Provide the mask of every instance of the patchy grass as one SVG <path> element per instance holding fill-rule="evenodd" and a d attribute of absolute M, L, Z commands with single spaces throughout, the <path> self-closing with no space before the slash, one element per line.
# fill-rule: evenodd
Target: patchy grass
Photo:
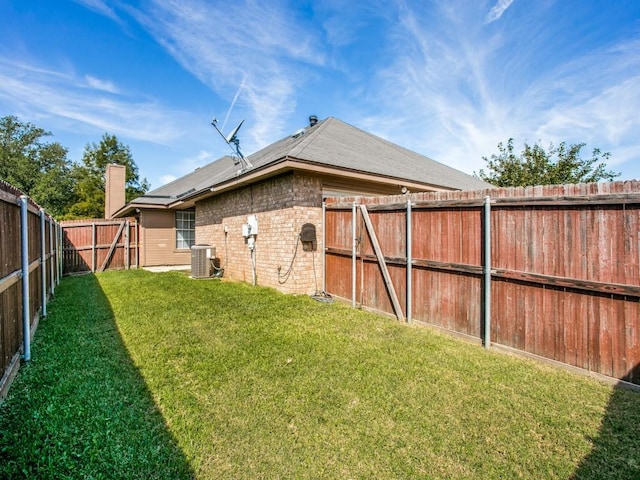
<path fill-rule="evenodd" d="M 414 328 L 339 304 L 320 304 L 308 298 L 283 295 L 272 290 L 216 281 L 195 281 L 178 272 L 158 274 L 132 270 L 64 280 L 38 332 L 31 365 L 22 369 L 0 414 L 0 476 L 39 478 L 470 478 L 640 478 L 640 395 L 533 362 L 499 354 L 420 328 Z"/>

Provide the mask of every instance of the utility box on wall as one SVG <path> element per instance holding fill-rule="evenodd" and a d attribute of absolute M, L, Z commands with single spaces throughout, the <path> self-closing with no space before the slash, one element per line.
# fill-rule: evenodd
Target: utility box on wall
<path fill-rule="evenodd" d="M 211 259 L 215 258 L 215 247 L 208 245 L 195 245 L 191 247 L 191 274 L 192 278 L 207 278 L 211 277 Z"/>

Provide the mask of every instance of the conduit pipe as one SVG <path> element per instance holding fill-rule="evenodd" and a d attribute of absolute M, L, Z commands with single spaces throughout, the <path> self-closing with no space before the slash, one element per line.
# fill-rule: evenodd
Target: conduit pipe
<path fill-rule="evenodd" d="M 485 348 L 491 347 L 491 200 L 489 196 L 484 197 L 484 269 L 483 267 L 484 279 L 484 344 Z"/>
<path fill-rule="evenodd" d="M 28 236 L 28 197 L 23 194 L 20 198 L 21 234 L 21 260 L 22 282 L 23 321 L 23 359 L 30 362 L 30 319 L 29 296 L 29 259 Z"/>
<path fill-rule="evenodd" d="M 40 216 L 41 243 L 40 260 L 41 282 L 41 293 L 42 313 L 42 317 L 47 317 L 47 287 L 46 258 L 46 216 L 44 208 L 40 208 L 39 212 Z"/>

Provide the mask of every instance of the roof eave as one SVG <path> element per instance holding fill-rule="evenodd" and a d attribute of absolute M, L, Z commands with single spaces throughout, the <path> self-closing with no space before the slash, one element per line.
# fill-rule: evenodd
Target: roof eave
<path fill-rule="evenodd" d="M 141 209 L 149 209 L 164 210 L 169 209 L 169 205 L 163 205 L 144 203 L 129 203 L 117 211 L 113 214 L 113 218 L 121 218 L 129 216 L 133 213 L 138 211 Z"/>
<path fill-rule="evenodd" d="M 460 189 L 413 181 L 407 179 L 323 164 L 287 156 L 260 167 L 249 171 L 237 177 L 224 181 L 201 190 L 168 205 L 168 208 L 191 206 L 197 202 L 224 192 L 257 182 L 262 179 L 274 176 L 287 171 L 295 170 L 324 175 L 338 175 L 360 181 L 366 180 L 389 185 L 396 185 L 414 191 L 452 191 Z"/>

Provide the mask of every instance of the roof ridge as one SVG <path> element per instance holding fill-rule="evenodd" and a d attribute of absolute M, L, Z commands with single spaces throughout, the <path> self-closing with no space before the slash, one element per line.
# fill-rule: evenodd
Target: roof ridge
<path fill-rule="evenodd" d="M 288 153 L 297 158 L 301 157 L 303 153 L 318 137 L 320 133 L 329 122 L 336 119 L 333 117 L 328 117 L 313 126 L 307 127 L 307 130 L 312 129 L 311 133 L 307 134 L 305 130 L 305 135 L 302 141 L 294 148 Z"/>

